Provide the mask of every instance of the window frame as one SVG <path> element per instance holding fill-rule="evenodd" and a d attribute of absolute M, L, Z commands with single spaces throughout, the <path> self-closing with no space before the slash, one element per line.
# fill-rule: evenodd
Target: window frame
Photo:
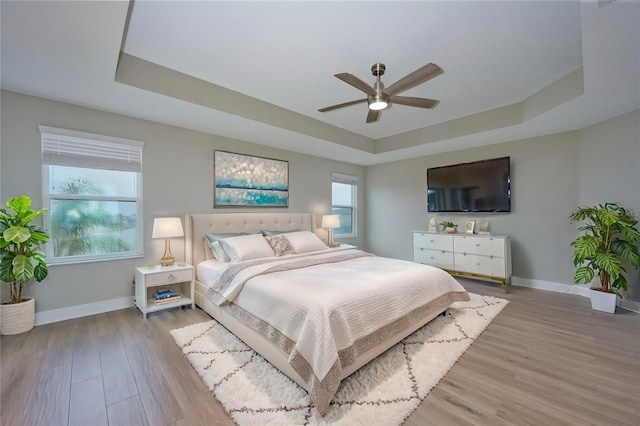
<path fill-rule="evenodd" d="M 348 208 L 352 209 L 352 223 L 351 225 L 352 233 L 348 234 L 340 234 L 334 231 L 334 239 L 357 238 L 357 215 L 358 181 L 358 177 L 356 176 L 333 172 L 331 177 L 332 189 L 332 210 L 331 214 L 333 214 L 333 208 Z M 350 185 L 352 186 L 351 197 L 351 205 L 333 204 L 333 183 L 338 183 Z"/>
<path fill-rule="evenodd" d="M 55 137 L 71 139 L 96 144 L 122 144 L 139 151 L 139 170 L 128 170 L 106 166 L 88 166 L 84 164 L 56 164 L 50 161 L 45 161 L 45 154 L 43 150 L 42 167 L 42 186 L 43 206 L 48 210 L 43 217 L 43 224 L 47 229 L 51 230 L 51 202 L 57 200 L 82 200 L 97 201 L 136 202 L 136 249 L 131 251 L 102 254 L 78 255 L 57 257 L 53 257 L 53 247 L 51 238 L 45 245 L 46 260 L 49 265 L 72 264 L 144 257 L 144 231 L 143 198 L 142 152 L 143 142 L 132 140 L 44 126 L 39 126 L 41 137 L 41 149 L 46 137 Z M 135 173 L 135 196 L 118 196 L 67 194 L 53 194 L 49 192 L 51 167 L 55 166 L 76 167 L 83 169 L 112 170 Z M 96 158 L 102 158 L 99 154 Z"/>

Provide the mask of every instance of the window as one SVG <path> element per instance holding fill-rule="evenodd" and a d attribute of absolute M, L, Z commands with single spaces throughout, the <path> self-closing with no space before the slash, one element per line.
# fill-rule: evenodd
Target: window
<path fill-rule="evenodd" d="M 356 237 L 356 217 L 357 195 L 357 177 L 335 173 L 332 173 L 332 214 L 340 216 L 341 227 L 334 230 L 334 236 L 352 237 Z"/>
<path fill-rule="evenodd" d="M 143 255 L 142 196 L 142 142 L 48 127 L 40 125 L 43 168 L 43 188 L 44 206 L 48 210 L 45 216 L 45 226 L 50 230 L 50 239 L 46 247 L 47 262 L 51 264 L 71 263 L 122 258 L 139 257 Z"/>

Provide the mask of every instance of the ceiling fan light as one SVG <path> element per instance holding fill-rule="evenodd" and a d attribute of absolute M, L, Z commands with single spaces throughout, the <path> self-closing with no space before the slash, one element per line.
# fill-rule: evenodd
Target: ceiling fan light
<path fill-rule="evenodd" d="M 368 108 L 371 110 L 377 111 L 386 109 L 388 106 L 388 100 L 389 100 L 388 96 L 383 93 L 381 93 L 373 96 L 369 96 L 368 101 Z"/>

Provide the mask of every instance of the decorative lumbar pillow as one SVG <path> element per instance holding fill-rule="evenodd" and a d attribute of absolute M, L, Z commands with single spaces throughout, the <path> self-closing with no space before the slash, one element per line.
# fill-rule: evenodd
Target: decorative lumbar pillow
<path fill-rule="evenodd" d="M 220 244 L 219 241 L 226 238 L 245 235 L 250 235 L 245 232 L 240 232 L 238 233 L 204 233 L 205 237 L 209 244 L 209 247 L 213 256 L 218 260 L 224 262 L 229 262 L 230 258 L 224 250 Z"/>
<path fill-rule="evenodd" d="M 276 256 L 283 256 L 283 255 L 295 253 L 293 247 L 288 240 L 284 234 L 276 234 L 278 235 L 266 236 L 265 239 L 270 245 L 274 252 Z"/>
<path fill-rule="evenodd" d="M 311 232 L 307 231 L 302 231 L 300 232 L 295 232 L 286 234 L 286 237 L 289 241 L 296 253 L 302 253 L 312 251 L 324 250 L 328 248 L 316 235 Z"/>
<path fill-rule="evenodd" d="M 271 236 L 288 233 L 295 232 L 300 232 L 300 229 L 292 229 L 290 230 L 261 230 L 260 232 L 265 236 Z"/>
<path fill-rule="evenodd" d="M 275 254 L 273 250 L 262 234 L 252 234 L 227 238 L 220 240 L 220 244 L 230 258 L 231 262 L 235 262 L 252 259 L 268 257 L 273 257 Z"/>

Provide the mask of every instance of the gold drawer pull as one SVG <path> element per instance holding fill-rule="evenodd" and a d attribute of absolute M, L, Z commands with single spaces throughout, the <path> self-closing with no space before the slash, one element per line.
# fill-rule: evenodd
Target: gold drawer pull
<path fill-rule="evenodd" d="M 168 277 L 169 280 L 172 280 L 176 277 L 172 274 L 170 274 Z"/>

